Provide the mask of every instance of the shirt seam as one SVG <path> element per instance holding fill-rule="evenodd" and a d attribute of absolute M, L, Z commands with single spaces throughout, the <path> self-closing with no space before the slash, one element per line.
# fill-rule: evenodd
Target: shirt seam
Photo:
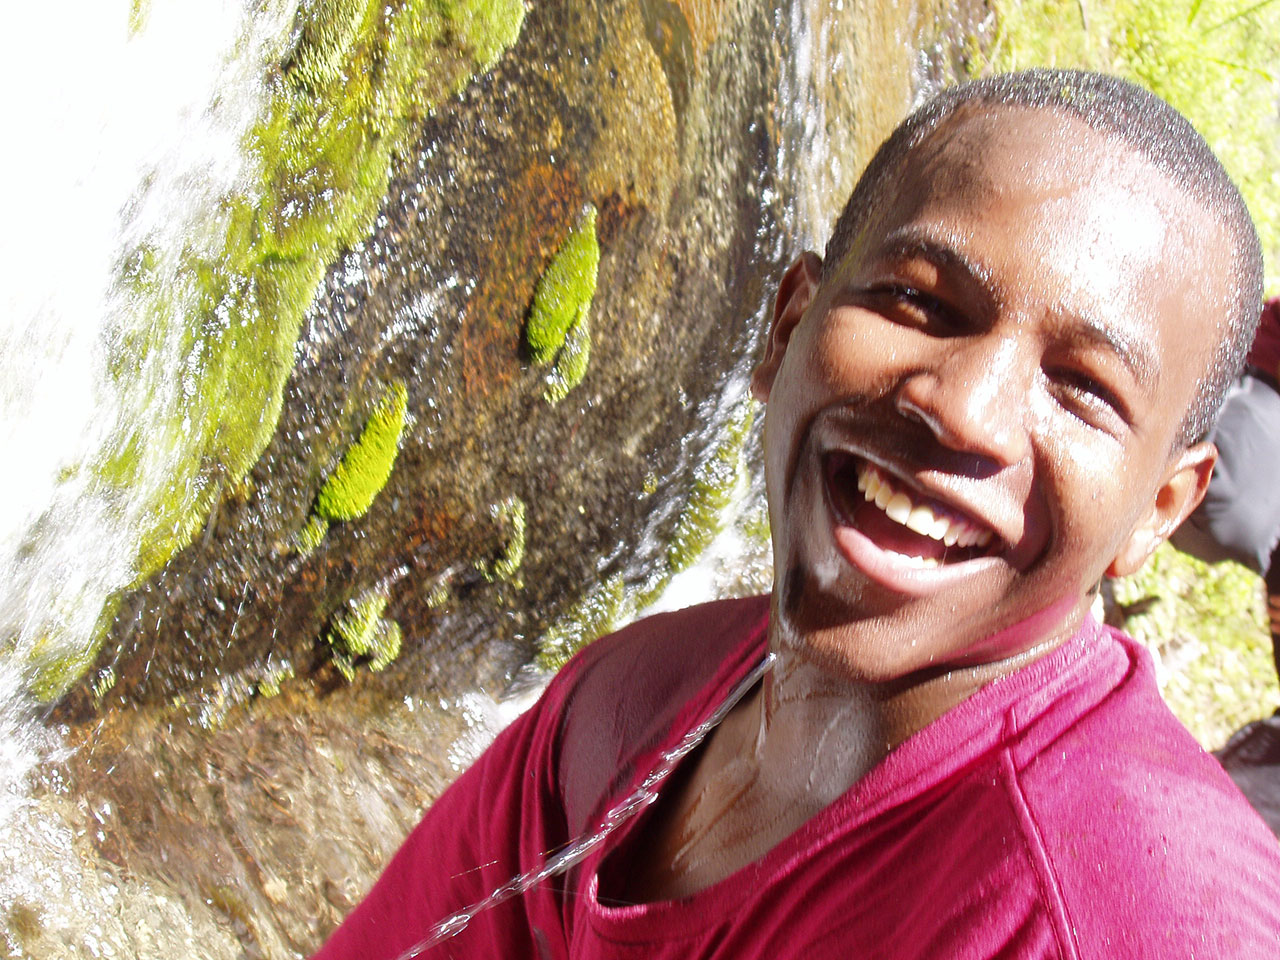
<path fill-rule="evenodd" d="M 1027 853 L 1037 877 L 1041 901 L 1047 912 L 1063 960 L 1080 960 L 1081 955 L 1075 936 L 1069 908 L 1043 838 L 1042 832 L 1023 789 L 1010 747 L 1001 747 L 999 761 L 1003 772 L 1007 794 L 1022 831 Z M 1011 743 L 1017 730 L 1015 710 L 1011 709 L 1006 716 L 1004 742 Z"/>

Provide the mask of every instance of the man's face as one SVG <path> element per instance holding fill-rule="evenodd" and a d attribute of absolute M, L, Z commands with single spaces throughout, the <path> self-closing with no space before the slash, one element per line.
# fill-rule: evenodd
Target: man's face
<path fill-rule="evenodd" d="M 809 649 L 868 679 L 893 679 L 920 670 L 994 661 L 1074 631 L 1102 574 L 1134 569 L 1196 502 L 1213 463 L 1207 445 L 1184 451 L 1176 441 L 1181 422 L 1221 333 L 1218 320 L 1228 299 L 1226 233 L 1212 217 L 1127 148 L 1059 115 L 1026 110 L 962 108 L 913 153 L 844 260 L 816 290 L 816 258 L 801 259 L 784 281 L 767 352 L 753 385 L 768 402 L 765 438 L 766 477 L 774 539 L 777 627 Z"/>

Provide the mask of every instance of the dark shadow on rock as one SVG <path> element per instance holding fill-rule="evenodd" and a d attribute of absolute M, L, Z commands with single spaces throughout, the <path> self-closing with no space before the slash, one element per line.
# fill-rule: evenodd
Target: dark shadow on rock
<path fill-rule="evenodd" d="M 1280 838 L 1280 710 L 1273 716 L 1252 722 L 1235 733 L 1215 755 L 1236 784 L 1275 834 Z"/>

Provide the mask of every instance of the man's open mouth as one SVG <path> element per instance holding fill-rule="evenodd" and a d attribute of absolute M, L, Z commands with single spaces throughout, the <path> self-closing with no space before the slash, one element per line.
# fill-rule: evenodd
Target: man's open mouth
<path fill-rule="evenodd" d="M 841 451 L 826 456 L 825 470 L 828 489 L 840 519 L 900 562 L 915 567 L 938 567 L 998 553 L 1002 542 L 990 528 L 911 489 L 868 462 Z"/>

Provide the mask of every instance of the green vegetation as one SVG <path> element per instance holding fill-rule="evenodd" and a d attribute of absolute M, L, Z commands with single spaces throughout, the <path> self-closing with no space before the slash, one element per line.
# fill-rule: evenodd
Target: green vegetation
<path fill-rule="evenodd" d="M 397 456 L 407 410 L 407 390 L 403 381 L 394 381 L 374 408 L 357 440 L 349 447 L 336 468 L 321 488 L 316 498 L 315 513 L 327 521 L 350 521 L 363 516 L 387 482 Z"/>
<path fill-rule="evenodd" d="M 113 688 L 117 681 L 117 677 L 114 667 L 108 666 L 99 672 L 91 686 L 91 695 L 95 705 L 100 703 L 107 693 Z"/>
<path fill-rule="evenodd" d="M 581 646 L 608 632 L 654 602 L 674 576 L 693 564 L 724 526 L 726 509 L 746 474 L 744 451 L 754 421 L 756 402 L 747 398 L 732 410 L 710 455 L 695 468 L 692 488 L 657 568 L 640 588 L 629 590 L 621 575 L 614 575 L 589 590 L 538 640 L 538 665 L 549 670 L 559 669 Z M 659 484 L 655 477 L 645 476 L 645 494 L 655 492 Z M 767 538 L 767 517 L 763 535 Z"/>
<path fill-rule="evenodd" d="M 1271 656 L 1271 645 L 1260 579 L 1245 567 L 1228 562 L 1211 565 L 1177 551 L 1166 543 L 1138 574 L 1114 582 L 1116 600 L 1122 613 L 1127 613 L 1124 628 L 1147 645 L 1157 660 L 1164 696 L 1181 720 L 1205 747 L 1219 747 L 1233 730 L 1280 706 L 1280 693 Z"/>
<path fill-rule="evenodd" d="M 97 644 L 88 648 L 75 647 L 55 632 L 41 637 L 26 654 L 32 673 L 28 686 L 31 693 L 39 702 L 51 703 L 63 695 L 73 683 L 85 674 L 92 666 L 97 654 Z M 120 598 L 116 596 L 109 599 L 98 615 L 93 634 L 99 644 L 113 621 L 120 605 Z M 9 654 L 8 647 L 0 645 L 0 654 Z"/>
<path fill-rule="evenodd" d="M 280 695 L 282 683 L 294 677 L 295 673 L 293 666 L 289 662 L 271 665 L 263 669 L 262 673 L 255 685 L 255 693 L 262 698 L 270 698 Z"/>
<path fill-rule="evenodd" d="M 303 527 L 298 531 L 295 537 L 295 547 L 298 553 L 305 557 L 315 550 L 323 540 L 329 529 L 330 523 L 327 519 L 315 513 L 311 513 Z"/>
<path fill-rule="evenodd" d="M 547 402 L 554 405 L 564 399 L 584 378 L 589 364 L 591 341 L 589 322 L 589 305 L 584 305 L 579 311 L 578 317 L 570 327 L 566 335 L 564 344 L 557 356 L 553 372 L 547 376 L 548 385 L 543 395 Z"/>
<path fill-rule="evenodd" d="M 397 622 L 381 617 L 390 599 L 385 590 L 374 588 L 364 592 L 349 602 L 333 616 L 325 637 L 331 648 L 332 659 L 339 672 L 349 681 L 354 679 L 357 666 L 364 664 L 374 671 L 381 671 L 398 657 L 402 643 L 402 630 Z"/>
<path fill-rule="evenodd" d="M 151 0 L 132 0 L 128 17 L 128 30 L 131 37 L 139 34 L 144 30 L 150 15 Z"/>
<path fill-rule="evenodd" d="M 583 378 L 589 356 L 590 336 L 587 317 L 596 287 L 600 252 L 596 232 L 597 210 L 589 204 L 580 219 L 561 246 L 537 283 L 525 333 L 529 353 L 535 364 L 544 365 L 561 355 L 571 353 L 556 365 L 557 380 L 567 386 L 558 389 L 554 380 L 548 391 L 548 402 L 556 402 Z M 578 331 L 574 345 L 565 344 L 572 328 Z"/>
<path fill-rule="evenodd" d="M 447 578 L 437 581 L 426 594 L 426 604 L 429 609 L 435 610 L 443 608 L 453 596 Z"/>
<path fill-rule="evenodd" d="M 491 507 L 491 513 L 506 534 L 507 539 L 499 558 L 491 563 L 482 561 L 476 563 L 476 567 L 489 582 L 503 581 L 510 582 L 519 590 L 523 585 L 517 576 L 524 559 L 526 544 L 526 503 L 518 497 L 510 497 Z"/>
<path fill-rule="evenodd" d="M 223 486 L 206 478 L 210 464 L 218 477 L 241 478 L 257 459 L 274 430 L 300 324 L 327 269 L 341 250 L 366 238 L 384 198 L 394 156 L 410 146 L 419 121 L 480 70 L 487 69 L 517 37 L 525 15 L 522 0 L 321 0 L 303 5 L 296 43 L 271 79 L 267 109 L 248 137 L 247 149 L 258 162 L 259 180 L 252 195 L 226 198 L 224 239 L 213 256 L 191 249 L 183 252 L 177 270 L 163 270 L 155 251 L 141 246 L 122 264 L 122 273 L 149 310 L 149 331 L 123 337 L 115 360 L 117 377 L 132 380 L 156 337 L 187 315 L 185 371 L 193 388 L 158 433 L 127 437 L 101 474 L 113 485 L 133 486 L 150 446 L 178 453 L 171 482 L 139 544 L 138 579 L 145 579 L 191 539 Z M 190 278 L 175 288 L 173 276 Z"/>
<path fill-rule="evenodd" d="M 1280 137 L 1276 107 L 1280 83 L 1275 51 L 1280 31 L 1280 3 L 1275 0 L 1122 0 L 1107 4 L 1084 3 L 1079 0 L 996 0 L 997 30 L 986 55 L 971 44 L 967 66 L 972 75 L 1036 66 L 1085 67 L 1121 75 L 1151 90 L 1179 109 L 1208 141 L 1241 190 L 1257 225 L 1268 262 L 1268 291 L 1279 292 L 1280 216 Z"/>
<path fill-rule="evenodd" d="M 543 635 L 538 644 L 537 663 L 543 670 L 554 671 L 563 666 L 576 651 L 591 641 L 611 631 L 627 612 L 634 612 L 634 604 L 629 602 L 623 578 L 615 574 L 587 592 Z"/>
<path fill-rule="evenodd" d="M 730 414 L 722 437 L 712 455 L 695 470 L 694 481 L 689 500 L 677 523 L 666 552 L 666 562 L 672 576 L 688 568 L 699 557 L 722 527 L 722 516 L 744 474 L 743 450 L 754 419 L 755 401 L 745 400 Z"/>

